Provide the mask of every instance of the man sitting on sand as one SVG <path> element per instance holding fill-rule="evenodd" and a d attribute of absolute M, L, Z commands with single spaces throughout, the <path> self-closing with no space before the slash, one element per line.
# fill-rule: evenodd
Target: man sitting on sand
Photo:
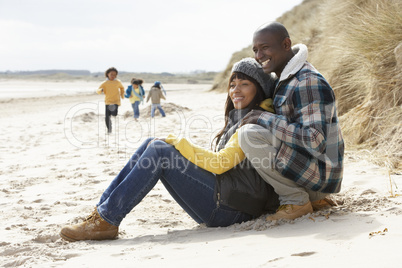
<path fill-rule="evenodd" d="M 343 172 L 343 164 L 344 144 L 336 112 L 334 92 L 326 80 L 307 60 L 307 46 L 299 45 L 292 47 L 288 32 L 282 24 L 275 22 L 260 27 L 254 34 L 253 41 L 253 50 L 255 54 L 255 58 L 262 66 L 265 73 L 275 73 L 277 77 L 274 92 L 273 101 L 276 114 L 264 111 L 254 110 L 244 117 L 242 125 L 249 124 L 243 127 L 239 133 L 240 146 L 257 171 L 264 180 L 273 187 L 275 192 L 279 195 L 280 206 L 275 214 L 268 216 L 266 220 L 294 219 L 312 212 L 324 206 L 330 206 L 334 203 L 325 197 L 330 193 L 336 193 L 340 191 Z M 280 140 L 280 144 L 270 144 L 273 136 Z"/>

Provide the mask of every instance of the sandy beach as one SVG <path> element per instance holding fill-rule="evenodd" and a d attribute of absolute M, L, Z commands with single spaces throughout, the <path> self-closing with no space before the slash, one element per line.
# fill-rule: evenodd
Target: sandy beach
<path fill-rule="evenodd" d="M 224 228 L 207 228 L 194 222 L 174 201 L 160 182 L 150 193 L 125 219 L 121 225 L 118 239 L 110 241 L 87 241 L 71 243 L 63 240 L 58 235 L 62 225 L 78 222 L 91 213 L 102 192 L 125 164 L 137 147 L 148 137 L 165 137 L 170 133 L 187 137 L 197 144 L 208 148 L 215 134 L 223 127 L 223 110 L 226 94 L 209 92 L 209 85 L 186 85 L 169 92 L 169 85 L 164 85 L 168 91 L 167 100 L 162 104 L 167 115 L 164 119 L 158 113 L 154 120 L 150 118 L 150 103 L 140 105 L 141 117 L 137 122 L 132 119 L 132 109 L 128 100 L 124 100 L 119 110 L 119 116 L 113 122 L 113 135 L 106 135 L 103 97 L 90 92 L 69 94 L 44 94 L 39 97 L 0 98 L 1 109 L 0 204 L 0 267 L 9 267 L 219 267 L 396 267 L 401 265 L 399 247 L 402 240 L 402 213 L 401 196 L 402 175 L 389 175 L 387 170 L 358 158 L 354 153 L 347 150 L 342 191 L 332 197 L 338 201 L 339 206 L 316 212 L 293 221 L 265 222 L 265 217 Z"/>

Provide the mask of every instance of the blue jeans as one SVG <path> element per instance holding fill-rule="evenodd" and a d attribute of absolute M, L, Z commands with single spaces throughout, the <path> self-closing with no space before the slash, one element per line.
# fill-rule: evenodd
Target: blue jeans
<path fill-rule="evenodd" d="M 160 104 L 152 104 L 151 109 L 151 117 L 153 118 L 155 113 L 155 109 L 158 108 L 159 112 L 161 113 L 162 117 L 165 117 L 165 113 Z"/>
<path fill-rule="evenodd" d="M 160 180 L 177 203 L 198 223 L 205 223 L 208 227 L 228 226 L 236 223 L 240 223 L 252 219 L 252 216 L 219 204 L 214 201 L 214 197 L 215 175 L 207 171 L 196 166 L 183 157 L 174 147 L 162 141 L 158 140 L 153 142 L 147 147 L 152 138 L 145 141 L 137 150 L 132 157 L 103 193 L 97 206 L 97 210 L 103 219 L 112 225 L 119 226 L 124 217 L 147 195 L 156 184 Z"/>
<path fill-rule="evenodd" d="M 132 106 L 134 114 L 134 118 L 139 118 L 140 115 L 139 108 L 140 101 L 134 101 L 136 102 L 132 103 Z"/>

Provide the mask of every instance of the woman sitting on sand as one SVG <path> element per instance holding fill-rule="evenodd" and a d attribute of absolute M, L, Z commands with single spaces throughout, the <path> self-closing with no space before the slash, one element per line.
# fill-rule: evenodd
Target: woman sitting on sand
<path fill-rule="evenodd" d="M 264 99 L 271 94 L 270 90 L 274 81 L 264 73 L 260 65 L 251 57 L 238 62 L 233 66 L 228 88 L 228 94 L 225 107 L 225 126 L 216 137 L 217 152 L 212 152 L 193 145 L 186 140 L 170 135 L 165 139 L 157 139 L 149 138 L 139 147 L 132 157 L 104 192 L 92 214 L 83 223 L 64 227 L 61 231 L 60 236 L 69 241 L 115 239 L 118 234 L 118 227 L 126 215 L 149 193 L 156 183 L 160 180 L 175 200 L 197 223 L 203 223 L 210 227 L 226 226 L 247 221 L 269 212 L 274 212 L 279 204 L 278 197 L 270 185 L 264 182 L 245 157 L 238 144 L 237 135 L 237 130 L 240 120 L 252 109 L 268 108 Z"/>

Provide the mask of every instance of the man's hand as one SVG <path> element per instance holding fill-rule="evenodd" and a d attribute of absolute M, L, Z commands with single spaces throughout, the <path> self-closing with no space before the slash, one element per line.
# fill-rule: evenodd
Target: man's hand
<path fill-rule="evenodd" d="M 258 119 L 263 112 L 264 114 L 264 111 L 260 110 L 251 110 L 241 121 L 239 128 L 246 124 L 256 124 L 258 120 Z"/>

